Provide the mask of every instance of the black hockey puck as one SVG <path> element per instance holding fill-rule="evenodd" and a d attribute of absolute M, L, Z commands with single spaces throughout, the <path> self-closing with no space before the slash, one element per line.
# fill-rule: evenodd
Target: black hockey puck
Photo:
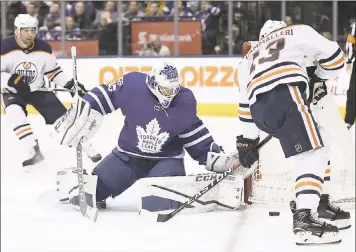
<path fill-rule="evenodd" d="M 272 211 L 270 211 L 269 214 L 269 216 L 279 216 L 280 214 L 280 212 Z"/>

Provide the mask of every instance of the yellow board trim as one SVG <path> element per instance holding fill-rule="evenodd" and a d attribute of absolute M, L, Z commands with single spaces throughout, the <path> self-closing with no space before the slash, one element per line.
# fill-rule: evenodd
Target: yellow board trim
<path fill-rule="evenodd" d="M 237 117 L 238 115 L 238 104 L 218 104 L 206 103 L 202 103 L 197 105 L 197 111 L 199 116 L 213 116 L 232 117 Z M 31 106 L 27 106 L 28 115 L 29 114 L 38 114 L 38 112 L 35 108 Z M 341 114 L 342 118 L 344 118 L 345 114 L 345 107 L 339 107 L 339 110 Z M 64 104 L 67 109 L 69 108 L 71 103 L 69 102 L 64 102 Z M 2 105 L 1 108 L 1 114 L 5 113 L 4 112 Z"/>

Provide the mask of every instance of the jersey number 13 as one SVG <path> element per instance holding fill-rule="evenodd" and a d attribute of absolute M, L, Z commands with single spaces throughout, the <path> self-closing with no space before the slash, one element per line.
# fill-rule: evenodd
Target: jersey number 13
<path fill-rule="evenodd" d="M 283 38 L 281 38 L 276 41 L 272 42 L 267 45 L 266 50 L 268 50 L 268 56 L 261 58 L 258 59 L 258 64 L 262 64 L 266 62 L 271 62 L 277 60 L 279 57 L 280 50 L 281 50 L 284 48 L 285 44 L 285 39 Z M 256 51 L 253 55 L 253 62 L 250 69 L 250 73 L 252 73 L 255 69 L 256 65 L 255 64 L 255 60 L 259 55 L 259 51 Z"/>

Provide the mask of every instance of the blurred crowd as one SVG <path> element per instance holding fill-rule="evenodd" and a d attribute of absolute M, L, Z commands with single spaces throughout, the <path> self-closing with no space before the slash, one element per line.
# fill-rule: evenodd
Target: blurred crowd
<path fill-rule="evenodd" d="M 99 40 L 99 55 L 117 55 L 118 36 L 122 36 L 123 44 L 123 55 L 132 55 L 131 38 L 131 23 L 146 20 L 172 20 L 175 13 L 174 1 L 123 1 L 122 5 L 121 18 L 119 15 L 116 1 L 66 1 L 64 5 L 65 18 L 61 16 L 61 1 L 7 1 L 6 12 L 6 34 L 12 34 L 14 18 L 21 13 L 27 13 L 37 18 L 39 23 L 38 37 L 45 40 L 61 40 L 63 35 L 65 40 Z M 229 37 L 228 28 L 228 1 L 183 1 L 179 0 L 177 5 L 179 21 L 192 20 L 197 20 L 201 21 L 202 39 L 202 54 L 206 55 L 227 54 Z M 260 29 L 265 21 L 269 19 L 279 20 L 281 16 L 281 1 L 233 1 L 232 34 L 232 44 L 233 54 L 241 54 L 243 41 L 257 40 Z M 287 24 L 307 24 L 311 26 L 327 38 L 332 39 L 332 15 L 333 11 L 332 2 L 318 1 L 311 1 L 297 2 L 287 1 L 286 15 L 285 20 Z M 350 21 L 354 16 L 355 7 L 353 2 L 340 2 L 338 4 L 338 41 L 341 45 L 345 42 Z M 157 36 L 149 39 L 139 54 L 145 56 L 168 56 L 172 54 L 169 48 Z M 119 17 L 123 24 L 121 35 L 117 34 Z"/>

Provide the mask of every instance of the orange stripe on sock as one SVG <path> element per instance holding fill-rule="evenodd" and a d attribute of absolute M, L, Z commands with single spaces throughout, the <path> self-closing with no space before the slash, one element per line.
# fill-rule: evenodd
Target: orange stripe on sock
<path fill-rule="evenodd" d="M 16 131 L 16 136 L 18 136 L 27 131 L 31 131 L 31 128 L 29 127 L 24 129 L 23 129 L 17 132 Z"/>
<path fill-rule="evenodd" d="M 301 182 L 297 184 L 296 183 L 295 189 L 297 189 L 303 186 L 311 186 L 319 188 L 321 190 L 322 190 L 322 186 L 319 184 L 315 182 L 306 181 L 302 181 L 304 182 Z"/>

